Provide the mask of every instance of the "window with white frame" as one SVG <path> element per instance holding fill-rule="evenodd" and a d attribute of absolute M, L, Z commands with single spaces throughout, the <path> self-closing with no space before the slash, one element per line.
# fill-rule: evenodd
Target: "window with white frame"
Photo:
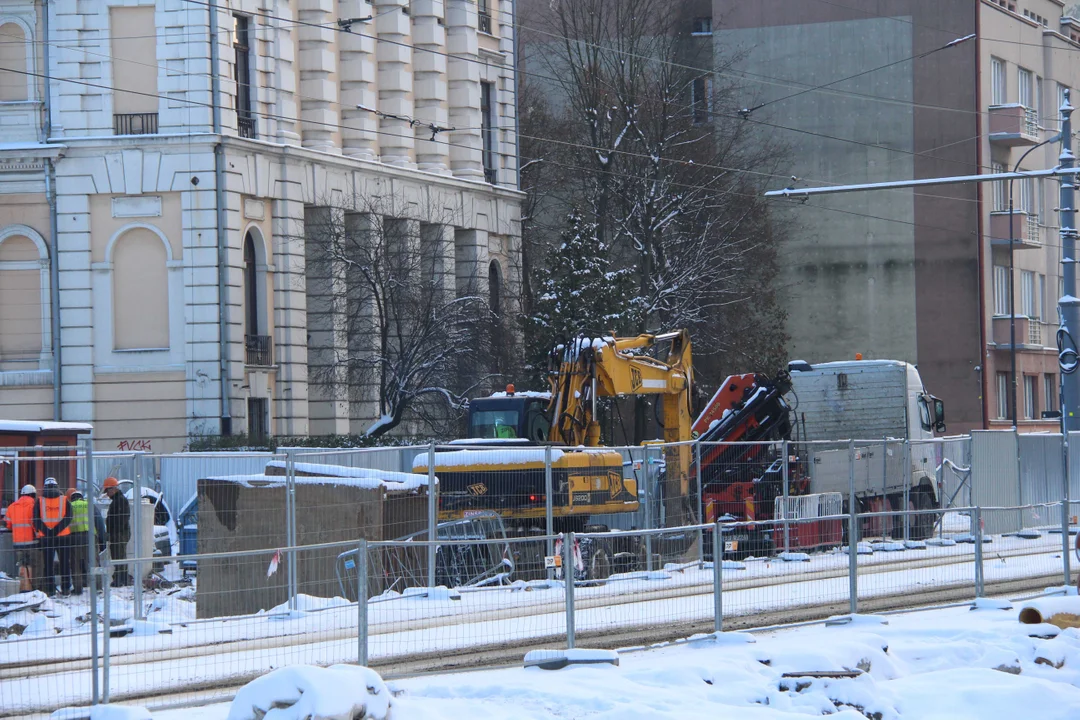
<path fill-rule="evenodd" d="M 993 269 L 994 314 L 998 316 L 1009 315 L 1009 270 L 1007 266 L 995 265 Z"/>
<path fill-rule="evenodd" d="M 1007 102 L 1006 79 L 1006 71 L 1005 62 L 999 58 L 993 57 L 991 60 L 991 104 L 996 105 L 1002 105 Z"/>
<path fill-rule="evenodd" d="M 1020 210 L 1037 217 L 1038 215 L 1035 199 L 1035 178 L 1022 178 L 1016 181 L 1018 196 L 1016 200 L 1016 207 Z"/>
<path fill-rule="evenodd" d="M 1008 180 L 998 180 L 993 183 L 993 211 L 998 212 L 1004 212 L 1008 210 Z M 1004 164 L 997 162 L 992 162 L 991 167 L 991 173 L 996 174 L 1005 173 L 1006 171 Z"/>
<path fill-rule="evenodd" d="M 692 21 L 692 27 L 691 31 L 693 35 L 712 35 L 712 17 L 695 17 Z"/>
<path fill-rule="evenodd" d="M 1031 375 L 1025 375 L 1023 379 L 1024 383 L 1024 419 L 1035 419 L 1037 411 L 1037 376 Z"/>
<path fill-rule="evenodd" d="M 1037 300 L 1037 316 L 1040 321 L 1046 321 L 1047 317 L 1046 312 L 1046 277 L 1043 273 L 1038 275 Z"/>
<path fill-rule="evenodd" d="M 1035 273 L 1031 271 L 1021 271 L 1021 314 L 1029 318 L 1035 317 L 1036 306 L 1035 297 Z"/>
<path fill-rule="evenodd" d="M 997 372 L 996 377 L 997 403 L 997 419 L 1005 419 L 1009 417 L 1009 405 L 1008 390 L 1009 384 L 1008 380 L 1009 376 L 1004 372 Z"/>
<path fill-rule="evenodd" d="M 1018 68 L 1018 102 L 1026 108 L 1034 108 L 1034 81 L 1033 74 L 1029 70 L 1022 68 Z"/>
<path fill-rule="evenodd" d="M 1034 89 L 1033 104 L 1031 107 L 1035 110 L 1036 116 L 1036 123 L 1040 123 L 1042 116 L 1042 78 L 1038 76 L 1035 76 Z"/>

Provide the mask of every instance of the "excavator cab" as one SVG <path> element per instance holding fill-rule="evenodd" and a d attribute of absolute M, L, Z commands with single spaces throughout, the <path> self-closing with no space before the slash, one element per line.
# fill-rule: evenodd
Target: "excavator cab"
<path fill-rule="evenodd" d="M 516 394 L 511 391 L 506 393 L 498 393 L 490 397 L 473 399 L 469 405 L 469 424 L 467 438 L 489 440 L 520 440 L 537 443 L 547 441 L 551 424 L 547 412 L 548 397 L 546 393 L 530 393 Z"/>

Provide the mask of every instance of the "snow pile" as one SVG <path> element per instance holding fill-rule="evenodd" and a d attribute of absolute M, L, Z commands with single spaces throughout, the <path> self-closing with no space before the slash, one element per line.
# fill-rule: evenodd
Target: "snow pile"
<path fill-rule="evenodd" d="M 328 477 L 380 481 L 385 488 L 393 490 L 414 490 L 427 485 L 427 478 L 416 474 L 376 469 L 360 468 L 329 464 L 303 463 L 297 462 L 293 466 L 296 473 L 303 473 L 311 477 L 298 476 L 296 481 L 301 482 L 316 477 Z M 286 461 L 274 460 L 267 463 L 266 467 L 285 473 Z M 373 483 L 364 487 L 378 487 L 379 483 Z"/>
<path fill-rule="evenodd" d="M 249 683 L 238 692 L 230 707 L 227 720 L 327 720 L 385 720 L 391 707 L 391 694 L 379 674 L 365 667 L 348 665 L 335 665 L 330 667 L 296 666 L 281 668 Z"/>
<path fill-rule="evenodd" d="M 342 475 L 336 476 L 298 476 L 294 478 L 296 485 L 328 485 L 353 487 L 372 490 L 381 489 L 389 491 L 411 491 L 427 485 L 427 476 L 397 473 L 415 478 L 409 483 L 393 482 L 382 479 L 383 471 L 366 471 L 371 473 L 373 477 L 359 477 Z M 249 488 L 285 485 L 287 478 L 283 475 L 249 474 L 247 475 L 229 475 L 209 477 L 205 480 L 234 483 Z M 352 468 L 341 468 L 347 470 L 355 470 Z"/>
<path fill-rule="evenodd" d="M 107 704 L 100 704 L 91 707 L 89 714 L 90 720 L 151 720 L 151 714 L 145 707 Z"/>
<path fill-rule="evenodd" d="M 515 448 L 513 449 L 467 450 L 436 453 L 436 468 L 448 468 L 477 465 L 522 465 L 532 463 L 544 464 L 545 460 L 545 448 Z M 428 453 L 421 453 L 413 459 L 413 470 L 427 469 Z M 552 448 L 551 453 L 552 462 L 559 461 L 564 451 Z"/>

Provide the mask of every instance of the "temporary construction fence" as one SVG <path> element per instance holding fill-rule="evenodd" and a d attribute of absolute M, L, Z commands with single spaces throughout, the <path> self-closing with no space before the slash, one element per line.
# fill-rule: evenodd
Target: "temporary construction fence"
<path fill-rule="evenodd" d="M 977 445 L 1006 436 L 993 434 L 985 442 L 967 438 L 921 443 L 865 441 L 688 446 L 692 463 L 685 488 L 670 481 L 671 467 L 686 456 L 665 445 L 618 449 L 625 487 L 634 489 L 627 512 L 593 516 L 584 525 L 558 510 L 574 499 L 569 472 L 560 475 L 561 450 L 449 446 L 249 455 L 191 458 L 198 473 L 192 522 L 180 521 L 190 553 L 158 529 L 167 480 L 149 470 L 181 459 L 128 454 L 99 459 L 86 448 L 51 459 L 54 467 L 73 462 L 65 481 L 97 489 L 103 462 L 140 503 L 125 568 L 145 582 L 114 588 L 118 566 L 99 552 L 94 530 L 86 539 L 89 594 L 50 600 L 35 593 L 0 608 L 4 651 L 0 666 L 0 715 L 47 713 L 64 706 L 129 700 L 152 706 L 218 698 L 253 677 L 284 664 L 362 662 L 392 675 L 519 659 L 528 648 L 556 644 L 625 647 L 718 630 L 973 598 L 979 595 L 1061 585 L 1068 577 L 1072 545 L 1060 522 L 1080 508 L 1053 501 L 978 506 L 960 500 L 994 495 L 982 457 L 1005 462 Z M 449 517 L 441 500 L 452 484 L 434 473 L 430 457 L 441 452 L 488 453 L 487 492 L 460 495 L 462 517 Z M 775 495 L 751 517 L 711 492 L 722 483 L 774 483 Z M 904 467 L 913 458 L 928 458 L 921 479 L 934 487 L 932 507 L 919 507 Z M 3 474 L 5 492 L 44 458 L 13 455 Z M 710 453 L 722 453 L 733 469 L 727 478 L 699 470 Z M 504 493 L 504 506 L 489 507 L 496 492 Z M 1017 470 L 1016 499 L 1025 487 Z M 92 491 L 90 512 L 103 500 Z"/>

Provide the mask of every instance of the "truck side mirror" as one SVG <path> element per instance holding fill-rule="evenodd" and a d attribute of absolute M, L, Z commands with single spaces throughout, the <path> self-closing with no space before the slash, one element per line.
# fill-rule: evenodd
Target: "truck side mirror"
<path fill-rule="evenodd" d="M 934 416 L 934 428 L 936 433 L 946 433 L 945 414 L 944 405 L 943 401 L 937 398 L 933 398 Z"/>

